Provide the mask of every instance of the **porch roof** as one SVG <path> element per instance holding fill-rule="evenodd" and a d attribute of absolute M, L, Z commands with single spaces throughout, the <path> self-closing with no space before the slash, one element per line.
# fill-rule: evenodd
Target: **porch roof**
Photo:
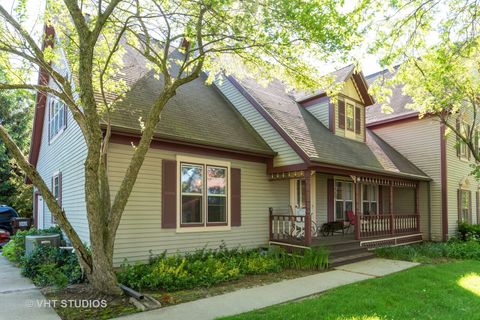
<path fill-rule="evenodd" d="M 239 82 L 245 89 L 272 118 L 291 138 L 313 163 L 336 165 L 388 175 L 399 176 L 411 179 L 431 180 L 426 174 L 393 148 L 368 129 L 366 131 L 366 142 L 357 141 L 335 135 L 310 113 L 304 108 L 299 105 L 285 91 L 285 87 L 279 82 L 273 82 L 268 87 L 263 87 L 253 80 L 243 80 Z"/>

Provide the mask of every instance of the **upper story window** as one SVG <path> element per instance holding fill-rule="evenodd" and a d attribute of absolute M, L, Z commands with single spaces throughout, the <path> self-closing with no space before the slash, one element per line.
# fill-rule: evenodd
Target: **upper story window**
<path fill-rule="evenodd" d="M 354 131 L 355 129 L 354 111 L 354 107 L 352 104 L 348 103 L 346 105 L 346 126 L 347 130 Z"/>
<path fill-rule="evenodd" d="M 202 227 L 227 225 L 228 221 L 228 197 L 229 193 L 228 186 L 228 167 L 207 164 L 189 163 L 181 162 L 180 167 L 180 227 Z"/>
<path fill-rule="evenodd" d="M 57 172 L 57 173 L 53 175 L 51 183 L 51 191 L 54 197 L 59 205 L 62 206 L 62 176 L 61 172 Z M 51 221 L 53 224 L 56 223 L 55 219 L 52 213 L 51 217 Z"/>
<path fill-rule="evenodd" d="M 458 211 L 459 221 L 462 222 L 471 222 L 472 215 L 471 196 L 471 192 L 472 191 L 459 189 L 458 192 L 458 207 L 459 213 Z"/>
<path fill-rule="evenodd" d="M 50 143 L 58 136 L 63 132 L 66 127 L 66 116 L 67 116 L 65 104 L 59 100 L 49 95 L 49 105 L 48 103 L 49 111 L 49 137 Z"/>
<path fill-rule="evenodd" d="M 346 212 L 353 211 L 353 199 L 354 195 L 353 190 L 353 184 L 352 182 L 336 180 L 335 185 L 335 220 L 347 220 Z"/>
<path fill-rule="evenodd" d="M 362 120 L 362 112 L 360 106 L 356 106 L 354 102 L 350 101 L 338 100 L 338 127 L 341 129 L 346 129 L 346 135 L 347 136 L 353 137 L 357 134 L 361 134 Z M 349 132 L 351 134 L 347 134 Z"/>

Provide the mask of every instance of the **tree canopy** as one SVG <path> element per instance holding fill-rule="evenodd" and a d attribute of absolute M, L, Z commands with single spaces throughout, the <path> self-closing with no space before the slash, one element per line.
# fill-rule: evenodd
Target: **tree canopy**
<path fill-rule="evenodd" d="M 30 144 L 33 109 L 33 93 L 26 90 L 19 90 L 17 91 L 0 91 L 0 123 L 4 126 L 23 153 L 27 154 L 29 149 Z M 4 143 L 0 140 L 0 204 L 5 204 L 14 207 L 21 216 L 32 217 L 32 190 L 31 186 L 25 184 L 25 176 L 9 153 Z M 0 81 L 5 78 L 5 72 L 0 69 Z"/>
<path fill-rule="evenodd" d="M 384 4 L 384 17 L 375 29 L 376 41 L 370 49 L 383 57 L 381 62 L 396 74 L 390 79 L 379 78 L 372 89 L 378 101 L 384 103 L 383 112 L 390 113 L 389 98 L 394 86 L 403 85 L 403 93 L 413 98 L 408 108 L 419 111 L 420 117 L 434 117 L 447 127 L 446 133 L 458 137 L 457 149 L 462 144 L 466 144 L 476 160 L 480 162 L 480 157 L 478 145 L 479 121 L 480 63 L 479 45 L 480 7 L 477 1 L 469 0 L 456 0 L 440 1 L 436 0 L 418 1 L 389 1 Z M 472 165 L 478 177 L 479 169 L 478 165 Z"/>
<path fill-rule="evenodd" d="M 196 79 L 203 72 L 208 73 L 210 82 L 220 73 L 248 76 L 265 80 L 276 78 L 299 89 L 324 87 L 328 89 L 333 79 L 321 77 L 320 69 L 312 61 L 344 61 L 353 47 L 360 42 L 367 0 L 355 1 L 354 5 L 332 0 L 172 0 L 48 1 L 44 17 L 38 20 L 45 22 L 46 28 L 40 46 L 25 24 L 27 6 L 25 1 L 18 1 L 12 12 L 0 4 L 0 66 L 8 71 L 8 78 L 0 83 L 0 90 L 32 89 L 63 101 L 83 134 L 87 147 L 87 158 L 85 162 L 85 199 L 90 236 L 91 252 L 87 249 L 70 223 L 68 216 L 56 201 L 48 187 L 36 169 L 28 162 L 4 126 L 0 125 L 0 136 L 15 159 L 41 193 L 57 222 L 72 242 L 84 271 L 92 285 L 99 291 L 111 293 L 118 292 L 112 264 L 115 236 L 123 212 L 153 137 L 163 109 L 179 87 Z M 116 192 L 111 194 L 106 167 L 106 157 L 111 134 L 110 115 L 116 103 L 129 89 L 129 82 L 117 76 L 122 72 L 124 51 L 127 46 L 139 53 L 148 61 L 148 67 L 164 84 L 145 119 L 139 119 L 142 131 L 121 184 Z M 39 83 L 32 83 L 23 73 L 24 69 L 36 68 L 44 76 Z"/>

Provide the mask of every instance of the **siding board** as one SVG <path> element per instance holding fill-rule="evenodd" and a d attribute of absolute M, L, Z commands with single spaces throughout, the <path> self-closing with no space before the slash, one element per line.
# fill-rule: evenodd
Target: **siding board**
<path fill-rule="evenodd" d="M 242 217 L 241 226 L 235 227 L 228 231 L 177 233 L 175 229 L 161 229 L 162 187 L 162 159 L 175 160 L 177 153 L 156 149 L 150 149 L 145 160 L 145 166 L 142 167 L 121 221 L 118 231 L 115 245 L 114 262 L 117 267 L 126 257 L 129 262 L 140 261 L 148 261 L 150 249 L 153 254 L 161 254 L 165 249 L 169 253 L 193 251 L 204 247 L 217 248 L 223 241 L 230 247 L 239 246 L 249 248 L 267 244 L 268 240 L 268 207 L 287 208 L 289 204 L 289 180 L 275 181 L 268 181 L 265 164 L 237 160 L 221 159 L 231 162 L 231 168 L 241 168 L 241 199 Z M 112 199 L 118 190 L 121 178 L 125 171 L 128 163 L 128 157 L 118 156 L 131 154 L 132 150 L 130 145 L 111 144 L 109 148 L 109 165 L 108 169 L 111 186 Z M 214 157 L 200 156 L 204 158 L 219 159 Z M 182 153 L 181 155 L 193 156 L 192 155 Z"/>
<path fill-rule="evenodd" d="M 273 150 L 279 154 L 274 159 L 274 166 L 282 166 L 303 163 L 302 159 L 298 155 L 293 149 L 272 126 L 250 103 L 233 85 L 228 79 L 224 78 L 214 82 L 223 95 L 250 124 Z"/>

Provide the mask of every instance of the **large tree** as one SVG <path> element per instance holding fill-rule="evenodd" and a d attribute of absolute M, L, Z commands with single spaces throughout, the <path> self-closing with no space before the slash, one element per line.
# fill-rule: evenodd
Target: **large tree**
<path fill-rule="evenodd" d="M 407 107 L 420 112 L 420 117 L 426 116 L 433 117 L 446 127 L 446 134 L 453 134 L 457 139 L 456 148 L 467 147 L 478 164 L 472 165 L 475 176 L 480 177 L 480 152 L 479 148 L 480 112 L 479 94 L 480 90 L 480 4 L 475 0 L 396 0 L 383 2 L 384 18 L 377 24 L 376 41 L 370 48 L 382 57 L 382 63 L 392 69 L 394 76 L 388 79 L 380 78 L 373 88 L 374 93 L 379 101 L 384 103 L 384 112 L 390 112 L 389 97 L 394 87 L 402 85 L 404 94 L 412 96 L 412 103 Z"/>
<path fill-rule="evenodd" d="M 22 152 L 27 153 L 29 149 L 30 143 L 33 108 L 33 94 L 26 90 L 19 90 L 15 91 L 0 91 L 0 122 L 8 131 L 10 135 Z M 6 204 L 15 208 L 21 216 L 28 217 L 32 217 L 32 186 L 24 184 L 25 176 L 16 163 L 11 157 L 4 144 L 0 140 L 0 204 Z M 0 69 L 0 83 L 5 80 L 5 72 Z"/>
<path fill-rule="evenodd" d="M 125 0 L 93 1 L 66 0 L 48 2 L 44 20 L 50 30 L 55 29 L 55 38 L 44 37 L 45 49 L 40 46 L 25 27 L 25 1 L 20 1 L 13 12 L 0 5 L 0 65 L 10 70 L 8 82 L 0 83 L 0 90 L 32 89 L 57 97 L 65 103 L 82 132 L 87 146 L 87 155 L 85 163 L 85 199 L 90 236 L 91 254 L 84 245 L 38 172 L 27 160 L 6 129 L 0 125 L 0 136 L 15 159 L 44 198 L 49 209 L 74 246 L 81 265 L 89 281 L 97 290 L 108 293 L 119 293 L 112 265 L 113 250 L 117 228 L 152 139 L 163 108 L 181 86 L 197 78 L 203 70 L 209 74 L 209 82 L 220 72 L 240 74 L 266 79 L 278 78 L 297 88 L 310 88 L 326 84 L 332 80 L 320 78 L 318 70 L 310 63 L 313 59 L 321 60 L 345 58 L 347 52 L 360 40 L 362 16 L 365 3 L 359 0 L 355 7 L 344 6 L 336 0 L 141 0 Z M 135 148 L 121 185 L 115 194 L 110 194 L 106 158 L 111 131 L 109 118 L 116 102 L 129 89 L 127 83 L 114 77 L 122 67 L 122 56 L 127 45 L 145 57 L 151 69 L 163 80 L 164 86 L 153 104 L 146 119 L 141 119 L 141 139 Z M 47 73 L 53 83 L 32 83 L 19 72 L 16 63 L 18 59 L 37 68 L 42 76 Z M 54 66 L 61 65 L 62 51 L 67 60 L 71 75 L 61 72 Z M 102 119 L 107 127 L 99 125 Z"/>

